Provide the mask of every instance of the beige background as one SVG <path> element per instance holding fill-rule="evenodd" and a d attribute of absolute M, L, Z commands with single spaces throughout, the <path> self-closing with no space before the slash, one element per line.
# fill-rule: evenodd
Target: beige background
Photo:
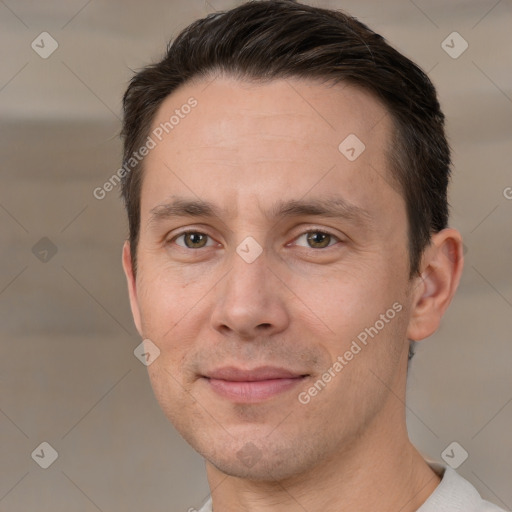
<path fill-rule="evenodd" d="M 167 41 L 198 16 L 236 5 L 236 1 L 169 1 L 74 0 L 65 2 L 0 0 L 0 127 L 1 131 L 0 250 L 0 512 L 110 511 L 184 511 L 199 506 L 208 493 L 203 461 L 185 444 L 164 417 L 152 395 L 145 369 L 132 353 L 140 341 L 131 320 L 119 255 L 127 228 L 117 189 L 98 201 L 91 193 L 119 168 L 121 151 L 118 135 L 121 97 L 133 70 L 161 57 Z M 510 511 L 512 504 L 512 388 L 511 384 L 512 276 L 510 268 L 512 249 L 512 201 L 504 196 L 512 185 L 511 161 L 512 103 L 511 78 L 512 36 L 512 4 L 508 1 L 351 1 L 311 1 L 315 5 L 347 9 L 427 70 L 438 89 L 448 121 L 448 131 L 454 154 L 454 178 L 451 190 L 452 225 L 462 231 L 467 249 L 465 270 L 459 291 L 438 333 L 419 346 L 409 379 L 408 420 L 412 439 L 425 454 L 440 461 L 441 451 L 456 440 L 470 455 L 458 470 L 488 498 Z M 60 456 L 48 469 L 41 469 L 30 455 L 43 440 L 51 444 Z M 60 46 L 48 59 L 42 59 L 30 46 L 42 31 L 48 31 Z M 440 43 L 457 30 L 470 46 L 457 60 L 446 54 Z M 44 240 L 38 250 L 49 250 L 46 263 L 38 259 L 32 249 L 45 236 L 58 249 L 54 256 Z"/>

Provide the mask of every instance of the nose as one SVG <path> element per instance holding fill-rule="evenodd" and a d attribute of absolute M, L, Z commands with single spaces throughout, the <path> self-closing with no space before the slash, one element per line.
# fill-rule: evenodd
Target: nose
<path fill-rule="evenodd" d="M 250 340 L 263 336 L 267 337 L 283 331 L 288 327 L 290 318 L 286 305 L 286 288 L 281 280 L 276 276 L 277 268 L 271 269 L 264 250 L 257 259 L 249 263 L 242 258 L 238 253 L 234 252 L 231 261 L 231 267 L 225 279 L 221 280 L 217 287 L 217 296 L 211 319 L 212 327 L 224 335 Z"/>

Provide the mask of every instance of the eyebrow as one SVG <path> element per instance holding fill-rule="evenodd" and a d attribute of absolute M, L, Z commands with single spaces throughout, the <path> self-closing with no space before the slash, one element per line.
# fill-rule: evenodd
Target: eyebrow
<path fill-rule="evenodd" d="M 174 217 L 220 217 L 222 213 L 221 209 L 212 203 L 204 200 L 188 200 L 184 198 L 177 198 L 171 202 L 158 205 L 150 210 L 150 216 L 149 223 L 151 224 Z"/>
<path fill-rule="evenodd" d="M 332 197 L 323 199 L 301 200 L 278 201 L 273 207 L 268 216 L 271 218 L 281 218 L 305 216 L 319 216 L 331 218 L 339 218 L 363 224 L 372 222 L 372 217 L 368 211 L 339 197 Z"/>
<path fill-rule="evenodd" d="M 277 201 L 265 215 L 267 219 L 274 220 L 286 218 L 306 216 L 336 218 L 344 219 L 360 225 L 369 225 L 373 224 L 373 218 L 367 210 L 351 203 L 337 196 L 323 199 L 297 200 Z M 176 198 L 171 202 L 158 205 L 150 210 L 149 224 L 154 224 L 175 217 L 190 217 L 211 218 L 216 217 L 221 218 L 225 210 L 206 200 L 192 200 L 184 198 Z"/>

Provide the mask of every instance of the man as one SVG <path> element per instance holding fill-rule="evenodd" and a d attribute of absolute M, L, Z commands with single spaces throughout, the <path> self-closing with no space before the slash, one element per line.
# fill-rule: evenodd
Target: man
<path fill-rule="evenodd" d="M 447 188 L 450 170 L 450 156 L 435 90 L 423 72 L 364 25 L 347 15 L 286 1 L 251 2 L 193 23 L 173 42 L 163 60 L 142 70 L 133 78 L 124 97 L 124 195 L 131 234 L 124 247 L 123 260 L 135 324 L 150 353 L 160 354 L 148 368 L 153 390 L 165 414 L 189 444 L 205 458 L 211 496 L 202 511 L 381 511 L 424 512 L 500 510 L 481 499 L 474 488 L 449 468 L 425 461 L 408 439 L 404 407 L 409 345 L 433 334 L 457 289 L 463 266 L 461 234 L 448 226 Z"/>

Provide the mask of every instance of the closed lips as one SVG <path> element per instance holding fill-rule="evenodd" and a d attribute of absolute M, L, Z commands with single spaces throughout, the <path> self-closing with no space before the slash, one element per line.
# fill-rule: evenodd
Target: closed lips
<path fill-rule="evenodd" d="M 269 380 L 280 379 L 289 379 L 300 378 L 308 374 L 305 373 L 295 372 L 281 368 L 271 367 L 265 366 L 267 367 L 261 367 L 251 370 L 244 370 L 233 367 L 226 367 L 214 370 L 205 374 L 205 377 L 210 379 L 240 382 L 249 382 Z"/>
<path fill-rule="evenodd" d="M 281 368 L 271 367 L 261 367 L 251 370 L 244 370 L 233 367 L 225 367 L 209 372 L 204 377 L 211 390 L 224 399 L 227 399 L 236 403 L 254 403 L 263 401 L 277 396 L 289 390 L 298 385 L 308 375 L 299 372 L 295 372 Z"/>

